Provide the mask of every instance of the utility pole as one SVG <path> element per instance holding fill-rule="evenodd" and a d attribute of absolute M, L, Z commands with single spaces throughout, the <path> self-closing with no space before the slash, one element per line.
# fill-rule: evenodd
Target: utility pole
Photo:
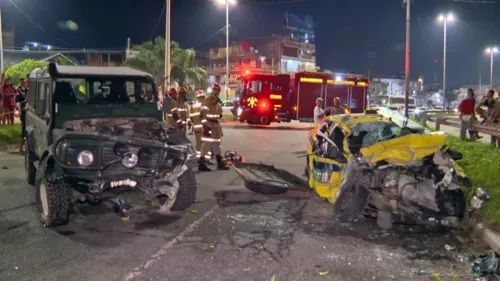
<path fill-rule="evenodd" d="M 168 88 L 170 84 L 170 53 L 170 25 L 171 19 L 170 21 L 171 9 L 171 0 L 166 0 L 166 24 L 165 45 L 165 54 L 164 85 L 164 93 L 168 92 Z"/>
<path fill-rule="evenodd" d="M 231 1 L 227 0 L 225 1 L 226 3 L 226 78 L 225 82 L 226 92 L 226 100 L 229 100 L 229 2 Z"/>
<path fill-rule="evenodd" d="M 482 87 L 482 76 L 480 72 L 479 79 L 479 93 L 481 97 L 483 96 Z"/>
<path fill-rule="evenodd" d="M 405 0 L 406 4 L 406 27 L 405 60 L 405 106 L 404 115 L 407 119 L 409 117 L 408 112 L 409 99 L 410 81 L 410 7 L 411 5 L 410 0 Z"/>
<path fill-rule="evenodd" d="M 3 39 L 3 35 L 2 18 L 2 10 L 0 5 L 0 50 L 1 72 L 3 75 L 4 71 L 4 67 L 5 65 L 4 60 L 4 56 Z"/>

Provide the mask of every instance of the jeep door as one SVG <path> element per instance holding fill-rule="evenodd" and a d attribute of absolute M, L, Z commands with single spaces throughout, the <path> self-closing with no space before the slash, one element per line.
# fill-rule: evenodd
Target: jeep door
<path fill-rule="evenodd" d="M 32 95 L 34 99 L 29 100 L 30 107 L 26 114 L 29 145 L 31 151 L 35 153 L 40 158 L 50 143 L 48 142 L 51 138 L 50 134 L 51 116 L 51 88 L 50 86 L 52 80 L 48 79 L 43 80 L 38 80 L 30 85 L 31 87 L 35 87 Z"/>

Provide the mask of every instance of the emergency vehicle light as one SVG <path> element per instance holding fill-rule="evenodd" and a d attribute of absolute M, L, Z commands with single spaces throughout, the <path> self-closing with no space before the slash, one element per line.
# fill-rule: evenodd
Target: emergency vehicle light
<path fill-rule="evenodd" d="M 309 83 L 323 83 L 323 79 L 319 78 L 312 78 L 302 77 L 301 79 L 300 77 L 300 82 Z"/>
<path fill-rule="evenodd" d="M 271 94 L 270 97 L 270 99 L 281 100 L 282 99 L 282 95 L 277 95 Z"/>

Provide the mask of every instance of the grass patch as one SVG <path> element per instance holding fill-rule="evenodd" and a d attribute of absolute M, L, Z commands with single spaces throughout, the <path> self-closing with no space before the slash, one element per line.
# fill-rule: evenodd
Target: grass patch
<path fill-rule="evenodd" d="M 463 158 L 456 163 L 463 168 L 466 173 L 471 179 L 475 187 L 480 187 L 488 190 L 491 194 L 491 198 L 484 205 L 480 212 L 480 216 L 485 222 L 494 224 L 496 228 L 500 227 L 500 177 L 497 176 L 500 171 L 500 149 L 479 142 L 463 141 L 456 137 L 449 136 L 447 142 L 449 147 L 463 154 Z"/>
<path fill-rule="evenodd" d="M 0 126 L 0 146 L 3 146 L 17 144 L 20 142 L 21 138 L 21 124 L 13 124 L 15 125 L 10 125 Z"/>

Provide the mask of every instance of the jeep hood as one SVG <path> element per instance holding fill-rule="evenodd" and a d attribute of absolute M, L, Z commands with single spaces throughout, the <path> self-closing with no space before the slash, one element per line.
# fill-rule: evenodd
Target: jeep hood
<path fill-rule="evenodd" d="M 373 164 L 382 161 L 397 165 L 410 165 L 423 159 L 424 158 L 433 154 L 440 150 L 445 144 L 447 135 L 441 132 L 436 133 L 424 134 L 421 135 L 414 134 L 388 140 L 380 142 L 366 148 L 361 149 L 362 154 L 368 162 Z"/>
<path fill-rule="evenodd" d="M 162 120 L 161 110 L 160 112 L 156 103 L 148 103 L 146 104 L 95 104 L 65 105 L 67 104 L 58 105 L 56 109 L 57 115 L 55 127 L 61 127 L 66 121 L 88 119 L 111 118 L 153 118 L 157 120 Z"/>

